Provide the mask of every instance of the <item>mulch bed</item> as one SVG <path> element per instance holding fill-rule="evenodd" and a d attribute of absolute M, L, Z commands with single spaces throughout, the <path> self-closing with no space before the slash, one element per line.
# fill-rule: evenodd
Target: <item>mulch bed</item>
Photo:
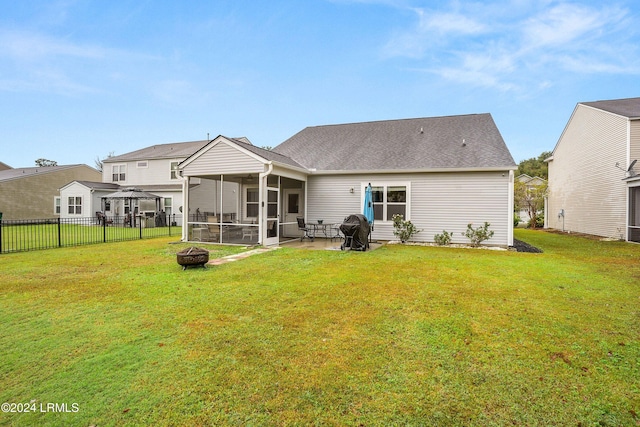
<path fill-rule="evenodd" d="M 519 252 L 538 253 L 542 253 L 543 251 L 542 250 L 527 243 L 516 239 L 514 239 L 514 242 L 512 248 Z"/>

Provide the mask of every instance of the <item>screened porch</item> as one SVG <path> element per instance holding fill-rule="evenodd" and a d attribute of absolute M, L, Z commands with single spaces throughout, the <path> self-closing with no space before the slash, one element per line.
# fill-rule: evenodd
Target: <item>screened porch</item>
<path fill-rule="evenodd" d="M 188 191 L 186 196 L 187 216 L 186 240 L 197 242 L 208 242 L 212 243 L 253 245 L 260 244 L 269 245 L 300 238 L 296 218 L 304 215 L 305 197 L 305 181 L 290 178 L 273 174 L 265 176 L 250 174 L 229 174 L 188 178 Z"/>

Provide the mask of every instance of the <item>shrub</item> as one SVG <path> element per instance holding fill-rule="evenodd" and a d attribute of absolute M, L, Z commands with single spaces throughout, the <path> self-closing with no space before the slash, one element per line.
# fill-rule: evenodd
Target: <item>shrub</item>
<path fill-rule="evenodd" d="M 434 236 L 434 240 L 437 245 L 443 246 L 448 245 L 451 243 L 452 233 L 450 233 L 445 230 L 444 229 L 442 234 L 437 234 Z"/>
<path fill-rule="evenodd" d="M 527 228 L 544 228 L 544 215 L 536 215 L 533 219 L 529 220 L 528 225 L 527 223 Z"/>
<path fill-rule="evenodd" d="M 400 239 L 401 242 L 404 243 L 410 239 L 414 235 L 422 231 L 417 229 L 414 224 L 411 223 L 411 221 L 405 221 L 402 214 L 395 214 L 392 218 L 394 226 L 393 234 Z"/>
<path fill-rule="evenodd" d="M 478 247 L 484 241 L 490 239 L 494 235 L 494 231 L 488 231 L 490 224 L 486 221 L 483 226 L 474 229 L 471 223 L 467 225 L 467 230 L 461 234 L 466 237 L 470 240 L 473 247 Z"/>
<path fill-rule="evenodd" d="M 521 221 L 521 219 L 519 215 L 514 213 L 513 219 L 514 223 L 514 227 L 517 227 Z"/>

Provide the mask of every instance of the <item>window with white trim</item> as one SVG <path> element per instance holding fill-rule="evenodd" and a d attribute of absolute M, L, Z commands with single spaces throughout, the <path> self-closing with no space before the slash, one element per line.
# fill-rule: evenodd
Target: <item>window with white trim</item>
<path fill-rule="evenodd" d="M 180 162 L 171 162 L 170 171 L 171 169 L 170 178 L 173 180 L 178 179 L 178 166 Z"/>
<path fill-rule="evenodd" d="M 54 198 L 54 214 L 59 215 L 61 212 L 61 197 L 57 196 L 55 197 Z"/>
<path fill-rule="evenodd" d="M 127 165 L 124 164 L 120 165 L 113 165 L 112 168 L 112 181 L 115 182 L 121 181 L 125 181 L 126 175 L 126 166 Z"/>
<path fill-rule="evenodd" d="M 245 214 L 246 218 L 258 218 L 259 214 L 259 187 L 246 187 L 245 210 Z"/>
<path fill-rule="evenodd" d="M 82 197 L 68 197 L 68 214 L 73 215 L 81 215 L 82 213 Z"/>
<path fill-rule="evenodd" d="M 395 183 L 381 184 L 379 183 L 375 185 L 372 184 L 372 192 L 374 216 L 374 220 L 379 221 L 392 221 L 393 215 L 398 214 L 402 215 L 405 220 L 409 220 L 409 213 L 408 202 L 410 194 L 410 187 L 408 183 Z"/>

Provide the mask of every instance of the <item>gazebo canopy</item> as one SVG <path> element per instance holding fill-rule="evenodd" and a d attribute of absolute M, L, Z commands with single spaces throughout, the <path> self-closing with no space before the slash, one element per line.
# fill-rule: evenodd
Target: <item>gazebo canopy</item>
<path fill-rule="evenodd" d="M 124 188 L 114 192 L 106 195 L 101 198 L 106 199 L 124 199 L 122 200 L 131 199 L 160 199 L 160 196 L 135 188 Z"/>

